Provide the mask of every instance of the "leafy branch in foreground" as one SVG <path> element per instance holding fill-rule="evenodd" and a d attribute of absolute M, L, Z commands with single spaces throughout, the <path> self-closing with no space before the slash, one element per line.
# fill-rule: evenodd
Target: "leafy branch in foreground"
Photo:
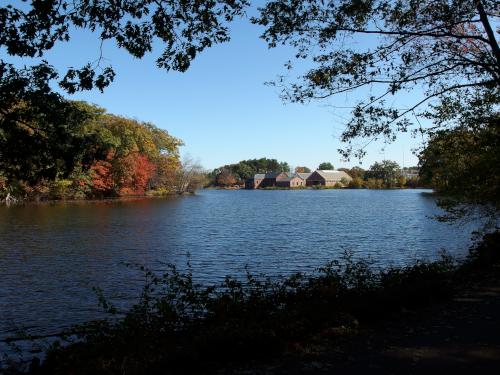
<path fill-rule="evenodd" d="M 58 43 L 68 42 L 78 28 L 94 33 L 101 43 L 98 60 L 86 63 L 82 68 L 69 68 L 59 83 L 69 94 L 79 90 L 88 90 L 95 87 L 101 90 L 114 80 L 114 71 L 110 66 L 106 67 L 100 66 L 104 60 L 102 48 L 105 41 L 112 40 L 136 59 L 152 51 L 154 40 L 162 41 L 163 51 L 156 61 L 157 67 L 185 72 L 198 54 L 214 44 L 229 41 L 228 23 L 234 18 L 243 14 L 244 7 L 248 4 L 246 0 L 182 1 L 134 0 L 124 2 L 120 1 L 59 0 L 33 1 L 22 6 L 8 5 L 0 8 L 0 46 L 5 48 L 8 55 L 26 58 L 42 58 Z M 31 77 L 56 78 L 57 74 L 52 66 L 46 63 L 19 71 Z M 40 76 L 36 74 L 36 70 L 44 66 L 53 74 Z M 8 64 L 1 60 L 2 71 L 9 69 L 13 73 L 17 71 L 12 64 Z"/>
<path fill-rule="evenodd" d="M 439 128 L 445 124 L 464 124 L 463 117 L 472 117 L 477 121 L 491 116 L 500 102 L 500 49 L 498 43 L 498 30 L 494 31 L 500 16 L 499 3 L 493 0 L 417 0 L 403 1 L 386 0 L 356 1 L 276 0 L 267 2 L 253 22 L 266 27 L 262 36 L 272 48 L 284 43 L 296 49 L 296 60 L 309 59 L 315 66 L 291 83 L 285 75 L 274 83 L 281 87 L 283 100 L 294 102 L 326 99 L 357 90 L 365 94 L 366 98 L 357 102 L 352 111 L 352 117 L 347 123 L 341 139 L 349 145 L 340 151 L 344 158 L 365 156 L 365 146 L 374 139 L 381 137 L 390 142 L 394 140 L 398 132 L 431 133 L 434 129 L 425 129 L 411 118 L 420 116 L 431 118 Z M 455 111 L 443 113 L 443 105 L 447 106 L 451 102 L 456 102 Z M 359 138 L 368 140 L 355 148 L 352 142 Z M 405 92 L 417 91 L 412 98 L 403 97 Z M 291 70 L 294 64 L 289 62 L 286 67 Z"/>
<path fill-rule="evenodd" d="M 0 115 L 7 117 L 8 111 L 21 101 L 32 107 L 38 108 L 40 113 L 49 112 L 62 103 L 62 97 L 51 89 L 56 81 L 61 88 L 70 94 L 95 88 L 103 91 L 116 77 L 112 66 L 106 64 L 103 49 L 105 41 L 114 41 L 118 47 L 124 49 L 135 58 L 141 58 L 152 51 L 157 40 L 164 49 L 156 60 L 158 68 L 185 72 L 198 54 L 215 44 L 226 42 L 230 39 L 228 25 L 234 18 L 243 15 L 244 9 L 248 4 L 247 0 L 213 0 L 209 1 L 149 0 L 109 1 L 80 0 L 46 0 L 26 2 L 16 5 L 9 4 L 0 8 L 0 47 L 4 53 L 0 59 Z M 93 34 L 100 43 L 98 57 L 80 67 L 70 67 L 61 74 L 47 59 L 48 53 L 58 44 L 70 41 L 77 30 L 84 30 Z M 26 121 L 29 117 L 14 117 L 11 112 L 10 120 L 4 124 L 8 126 L 14 121 Z M 7 57 L 22 58 L 25 65 L 15 64 Z M 0 132 L 4 125 L 0 120 Z"/>

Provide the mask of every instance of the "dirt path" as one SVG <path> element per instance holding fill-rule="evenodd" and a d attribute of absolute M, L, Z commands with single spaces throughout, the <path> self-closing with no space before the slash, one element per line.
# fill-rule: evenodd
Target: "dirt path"
<path fill-rule="evenodd" d="M 467 288 L 465 292 L 459 294 L 453 299 L 422 310 L 404 312 L 394 319 L 388 319 L 382 323 L 353 337 L 328 341 L 323 338 L 312 341 L 302 348 L 300 357 L 289 355 L 272 364 L 252 366 L 235 372 L 241 374 L 424 374 L 472 374 L 476 375 L 491 374 L 500 374 L 500 278 L 498 274 L 488 276 Z"/>

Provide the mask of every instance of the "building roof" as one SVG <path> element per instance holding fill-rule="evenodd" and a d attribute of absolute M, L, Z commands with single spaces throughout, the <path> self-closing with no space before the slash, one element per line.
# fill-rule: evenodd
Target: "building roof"
<path fill-rule="evenodd" d="M 296 174 L 289 174 L 285 177 L 282 177 L 277 180 L 281 181 L 290 181 L 294 179 L 294 178 L 298 178 L 302 179 L 298 174 L 294 173 Z"/>
<path fill-rule="evenodd" d="M 264 174 L 255 174 L 253 178 L 256 179 L 263 179 L 267 176 Z"/>
<path fill-rule="evenodd" d="M 351 179 L 351 178 L 347 173 L 343 171 L 333 170 L 316 170 L 315 172 L 317 173 L 326 180 L 329 181 L 340 181 L 342 178 Z"/>
<path fill-rule="evenodd" d="M 311 172 L 306 172 L 304 173 L 296 173 L 297 176 L 302 179 L 305 180 L 313 173 Z"/>
<path fill-rule="evenodd" d="M 269 172 L 265 174 L 265 178 L 270 178 L 272 179 L 277 177 L 284 172 Z"/>

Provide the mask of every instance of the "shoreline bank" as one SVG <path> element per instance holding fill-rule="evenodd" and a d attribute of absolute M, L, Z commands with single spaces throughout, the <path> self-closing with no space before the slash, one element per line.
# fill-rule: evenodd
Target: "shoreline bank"
<path fill-rule="evenodd" d="M 148 281 L 139 303 L 122 318 L 114 322 L 99 321 L 80 326 L 77 340 L 67 346 L 57 346 L 47 353 L 47 361 L 30 373 L 36 374 L 63 373 L 77 368 L 83 373 L 113 373 L 119 368 L 127 367 L 126 373 L 154 373 L 167 366 L 175 373 L 188 373 L 208 369 L 216 371 L 229 367 L 243 366 L 251 361 L 264 362 L 288 354 L 300 356 L 301 348 L 323 332 L 328 332 L 327 341 L 339 342 L 370 327 L 398 316 L 405 316 L 404 311 L 415 311 L 452 298 L 475 279 L 489 272 L 498 272 L 500 234 L 486 236 L 483 243 L 475 247 L 466 261 L 459 263 L 448 257 L 436 262 L 418 262 L 411 266 L 373 272 L 364 261 L 334 261 L 319 269 L 319 275 L 298 274 L 278 281 L 258 280 L 249 274 L 246 283 L 229 278 L 218 288 L 201 288 L 194 283 L 190 274 L 183 274 L 172 268 L 167 274 L 161 275 L 145 270 Z M 103 306 L 111 313 L 112 307 L 104 302 Z"/>
<path fill-rule="evenodd" d="M 0 206 L 29 206 L 67 204 L 88 204 L 122 202 L 136 201 L 148 199 L 173 199 L 179 197 L 195 195 L 196 193 L 187 192 L 181 194 L 175 193 L 159 195 L 142 195 L 132 196 L 110 197 L 100 198 L 78 199 L 48 199 L 34 200 L 30 199 L 24 200 L 18 200 L 14 203 L 6 204 L 5 201 L 0 201 Z"/>

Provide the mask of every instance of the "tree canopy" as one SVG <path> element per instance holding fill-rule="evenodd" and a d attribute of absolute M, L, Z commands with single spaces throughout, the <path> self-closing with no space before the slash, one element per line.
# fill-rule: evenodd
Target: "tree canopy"
<path fill-rule="evenodd" d="M 320 164 L 319 163 L 318 169 L 321 170 L 334 170 L 334 167 L 332 163 L 328 162 L 324 162 Z"/>
<path fill-rule="evenodd" d="M 62 104 L 62 98 L 52 90 L 53 82 L 69 93 L 97 88 L 101 91 L 113 81 L 115 74 L 112 66 L 105 64 L 103 43 L 108 40 L 114 41 L 118 47 L 124 49 L 133 57 L 140 58 L 152 51 L 154 41 L 160 40 L 163 50 L 156 60 L 157 67 L 168 70 L 186 71 L 197 55 L 212 45 L 227 42 L 230 38 L 228 24 L 236 17 L 242 15 L 244 7 L 248 5 L 247 0 L 173 1 L 142 0 L 110 1 L 76 0 L 52 0 L 34 1 L 0 7 L 0 49 L 5 52 L 0 59 L 0 112 L 5 118 L 26 119 L 30 112 L 11 111 L 21 100 L 37 113 L 42 113 Z M 56 44 L 70 41 L 73 34 L 79 28 L 95 34 L 101 44 L 98 58 L 79 67 L 69 67 L 66 72 L 58 72 L 46 58 L 48 53 Z M 14 65 L 7 57 L 23 58 L 24 66 Z"/>
<path fill-rule="evenodd" d="M 0 130 L 0 200 L 8 194 L 21 198 L 80 198 L 96 196 L 133 195 L 142 194 L 149 190 L 173 191 L 177 184 L 176 178 L 180 167 L 179 153 L 178 149 L 182 142 L 154 125 L 106 113 L 104 109 L 82 102 L 63 101 L 57 110 L 65 110 L 54 117 L 47 116 L 47 113 L 38 113 L 29 123 L 13 122 L 10 127 Z M 16 106 L 24 110 L 30 110 L 23 101 Z"/>
<path fill-rule="evenodd" d="M 0 9 L 0 46 L 4 47 L 10 56 L 43 58 L 56 43 L 68 42 L 76 29 L 84 29 L 96 34 L 100 41 L 114 40 L 119 48 L 124 48 L 132 57 L 140 58 L 152 50 L 155 39 L 162 41 L 163 50 L 156 61 L 157 67 L 182 71 L 186 71 L 196 56 L 206 48 L 230 40 L 228 24 L 234 17 L 242 14 L 244 7 L 249 3 L 245 0 L 176 1 L 136 0 L 121 1 L 61 0 L 47 0 L 45 1 L 32 1 L 28 4 L 16 6 L 10 4 Z M 69 68 L 58 83 L 69 92 L 90 89 L 94 86 L 101 90 L 112 81 L 114 74 L 112 67 L 102 67 L 102 53 L 100 59 L 94 62 L 89 62 L 81 68 Z M 57 74 L 49 64 L 46 62 L 24 70 L 13 69 L 21 74 L 36 74 L 40 70 Z M 2 67 L 10 71 L 13 67 L 2 60 Z M 48 78 L 57 78 L 49 74 Z"/>
<path fill-rule="evenodd" d="M 307 173 L 311 172 L 310 168 L 309 168 L 305 166 L 299 166 L 295 167 L 295 173 Z"/>
<path fill-rule="evenodd" d="M 381 162 L 376 162 L 371 166 L 369 170 L 365 172 L 365 179 L 379 179 L 383 181 L 384 187 L 389 188 L 395 187 L 401 174 L 400 167 L 396 162 L 388 160 L 384 160 Z"/>
<path fill-rule="evenodd" d="M 336 0 L 328 1 L 306 0 L 274 0 L 267 2 L 253 22 L 266 27 L 262 36 L 271 48 L 283 44 L 296 48 L 296 60 L 306 59 L 314 64 L 312 68 L 291 82 L 289 72 L 274 83 L 282 88 L 282 98 L 292 102 L 304 102 L 317 99 L 325 99 L 357 90 L 367 94 L 352 107 L 352 116 L 340 138 L 348 145 L 339 151 L 347 158 L 352 156 L 363 157 L 368 143 L 381 137 L 389 142 L 394 140 L 398 132 L 432 133 L 435 129 L 422 126 L 419 118 L 430 118 L 437 127 L 445 125 L 459 126 L 471 120 L 486 119 L 496 111 L 500 102 L 500 50 L 497 39 L 500 8 L 497 0 L 374 0 L 368 1 Z M 418 88 L 410 103 L 406 103 L 399 95 Z M 291 60 L 285 65 L 289 70 L 295 66 Z M 363 36 L 363 43 L 359 43 L 356 36 Z M 357 145 L 356 140 L 364 140 Z"/>
<path fill-rule="evenodd" d="M 275 159 L 261 158 L 259 159 L 254 159 L 244 160 L 234 164 L 225 165 L 214 169 L 209 176 L 212 184 L 223 186 L 228 186 L 243 182 L 247 179 L 258 173 L 277 172 L 290 172 L 290 165 L 286 162 L 280 162 Z"/>
<path fill-rule="evenodd" d="M 242 15 L 244 9 L 248 4 L 247 0 L 173 1 L 142 0 L 110 1 L 76 0 L 33 0 L 0 7 L 0 90 L 0 195 L 13 188 L 20 194 L 28 194 L 37 190 L 49 191 L 57 181 L 64 181 L 63 186 L 74 188 L 80 183 L 79 194 L 118 194 L 143 193 L 146 188 L 171 186 L 175 178 L 180 178 L 183 166 L 178 159 L 178 146 L 182 143 L 154 125 L 107 114 L 102 109 L 82 103 L 70 102 L 53 89 L 56 84 L 68 94 L 97 88 L 102 92 L 115 78 L 113 67 L 105 64 L 105 41 L 111 41 L 135 58 L 141 58 L 147 53 L 153 52 L 153 44 L 158 40 L 163 49 L 155 61 L 158 68 L 185 72 L 197 55 L 212 45 L 227 42 L 230 38 L 228 26 L 233 19 Z M 93 34 L 100 43 L 96 59 L 60 72 L 48 60 L 48 54 L 56 44 L 69 42 L 77 30 L 84 30 Z M 21 57 L 23 65 L 13 63 Z M 188 191 L 192 188 L 183 183 Z"/>
<path fill-rule="evenodd" d="M 482 207 L 482 211 L 490 217 L 497 215 L 500 209 L 500 117 L 496 117 L 476 128 L 442 130 L 433 135 L 427 146 L 420 154 L 420 174 L 422 179 L 433 186 L 440 193 L 445 194 L 446 198 L 441 203 L 451 211 L 453 217 L 459 217 L 478 207 Z"/>

